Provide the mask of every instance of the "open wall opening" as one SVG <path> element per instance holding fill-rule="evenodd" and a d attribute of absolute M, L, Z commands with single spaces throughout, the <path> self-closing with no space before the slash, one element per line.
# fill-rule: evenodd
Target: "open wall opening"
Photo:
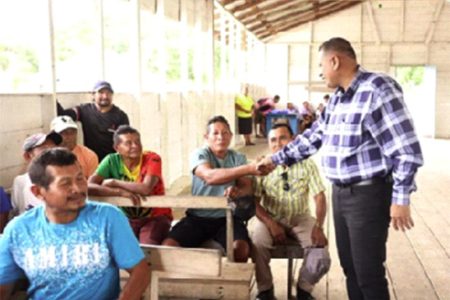
<path fill-rule="evenodd" d="M 414 121 L 417 134 L 422 137 L 434 137 L 435 129 L 435 113 L 436 91 L 436 66 L 394 66 L 394 76 L 403 88 L 405 101 Z"/>

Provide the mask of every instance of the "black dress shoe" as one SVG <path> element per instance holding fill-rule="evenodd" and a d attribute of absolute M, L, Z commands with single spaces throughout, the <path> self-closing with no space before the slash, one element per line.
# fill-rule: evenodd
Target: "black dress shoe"
<path fill-rule="evenodd" d="M 308 292 L 298 287 L 297 288 L 297 294 L 296 299 L 299 300 L 315 300 L 315 298 Z"/>
<path fill-rule="evenodd" d="M 274 289 L 273 287 L 268 290 L 263 291 L 257 294 L 256 300 L 275 300 L 274 293 Z"/>

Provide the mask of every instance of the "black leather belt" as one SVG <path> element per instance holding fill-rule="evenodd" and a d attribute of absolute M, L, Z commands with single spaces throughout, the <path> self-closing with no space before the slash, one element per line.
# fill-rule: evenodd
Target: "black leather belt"
<path fill-rule="evenodd" d="M 347 183 L 343 184 L 339 183 L 335 183 L 335 185 L 341 188 L 346 188 L 356 186 L 366 186 L 378 183 L 392 183 L 393 181 L 393 179 L 391 175 L 389 175 L 385 177 L 374 177 L 370 179 L 360 181 L 352 183 Z"/>

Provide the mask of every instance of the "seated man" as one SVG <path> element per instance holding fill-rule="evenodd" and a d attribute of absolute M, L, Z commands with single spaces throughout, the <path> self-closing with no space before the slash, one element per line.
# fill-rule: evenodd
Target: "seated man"
<path fill-rule="evenodd" d="M 120 196 L 127 197 L 133 200 L 137 206 L 140 202 L 140 196 L 161 195 L 165 195 L 165 190 L 162 175 L 162 168 L 160 156 L 154 152 L 148 151 L 143 152 L 139 132 L 135 129 L 128 125 L 121 125 L 113 135 L 114 147 L 117 152 L 106 156 L 101 162 L 94 175 L 89 178 L 89 194 L 100 196 Z M 166 237 L 171 225 L 172 213 L 170 208 L 155 208 L 123 207 L 123 210 L 127 216 L 134 232 L 141 243 L 159 245 Z"/>
<path fill-rule="evenodd" d="M 68 149 L 75 154 L 80 165 L 86 178 L 87 178 L 94 173 L 98 165 L 98 159 L 97 155 L 93 151 L 86 147 L 82 145 L 77 144 L 78 128 L 77 124 L 73 120 L 70 116 L 59 116 L 52 120 L 51 125 L 51 129 L 57 133 L 60 134 L 63 140 L 60 146 Z"/>
<path fill-rule="evenodd" d="M 12 216 L 18 215 L 35 206 L 42 204 L 43 202 L 35 196 L 31 191 L 32 184 L 28 173 L 27 173 L 14 177 L 11 196 Z M 54 132 L 50 132 L 49 134 L 39 133 L 32 135 L 25 139 L 23 146 L 23 156 L 26 162 L 30 162 L 35 157 L 45 150 L 59 145 L 62 141 L 62 139 L 60 135 Z"/>
<path fill-rule="evenodd" d="M 274 300 L 274 295 L 272 275 L 269 264 L 270 260 L 270 250 L 274 244 L 283 243 L 288 235 L 294 238 L 305 250 L 303 264 L 300 270 L 299 279 L 297 287 L 297 299 L 314 299 L 310 294 L 315 284 L 329 270 L 329 257 L 327 249 L 323 249 L 328 243 L 322 228 L 326 213 L 326 202 L 323 185 L 314 162 L 310 158 L 289 167 L 279 165 L 270 175 L 258 179 L 256 195 L 263 199 L 263 203 L 257 203 L 256 216 L 256 223 L 251 236 L 254 246 L 252 250 L 252 258 L 255 264 L 258 293 L 257 300 Z M 270 150 L 274 153 L 280 150 L 294 138 L 291 128 L 286 124 L 280 123 L 273 126 L 269 133 L 268 138 Z M 309 258 L 316 259 L 318 254 L 326 264 L 322 266 L 320 274 L 311 273 L 308 268 Z M 309 196 L 313 194 L 316 208 L 316 218 L 311 216 L 308 202 Z"/>
<path fill-rule="evenodd" d="M 232 136 L 228 121 L 222 116 L 216 116 L 208 121 L 206 132 L 204 136 L 207 146 L 194 152 L 191 158 L 191 168 L 193 176 L 192 185 L 192 195 L 201 196 L 232 196 L 252 194 L 252 179 L 246 175 L 260 175 L 255 164 L 247 164 L 245 156 L 229 148 Z M 188 209 L 184 218 L 174 226 L 163 244 L 169 246 L 198 247 L 205 241 L 213 239 L 222 245 L 226 250 L 226 220 L 224 210 Z M 234 218 L 234 257 L 237 262 L 246 262 L 250 252 L 250 242 L 246 226 L 240 219 Z"/>
<path fill-rule="evenodd" d="M 25 278 L 29 280 L 28 298 L 36 299 L 140 299 L 150 281 L 150 271 L 142 251 L 125 218 L 119 210 L 111 205 L 87 201 L 87 183 L 74 154 L 63 148 L 47 149 L 31 162 L 29 169 L 30 178 L 33 183 L 32 191 L 35 196 L 42 200 L 45 204 L 29 211 L 13 220 L 7 225 L 4 235 L 0 239 L 0 299 L 5 300 L 10 299 L 13 286 L 18 279 Z M 119 281 L 119 268 L 127 270 L 131 275 L 121 292 Z"/>

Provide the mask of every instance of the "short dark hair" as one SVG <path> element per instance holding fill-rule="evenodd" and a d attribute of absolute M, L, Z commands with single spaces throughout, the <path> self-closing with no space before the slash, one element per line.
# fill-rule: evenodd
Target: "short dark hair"
<path fill-rule="evenodd" d="M 231 129 L 229 124 L 227 120 L 224 116 L 220 115 L 216 115 L 218 116 L 214 116 L 208 120 L 206 130 L 207 133 L 209 133 L 210 125 L 216 123 L 222 123 L 226 125 L 230 132 L 231 132 Z"/>
<path fill-rule="evenodd" d="M 120 135 L 127 134 L 137 134 L 140 138 L 140 134 L 138 130 L 134 128 L 129 125 L 120 125 L 114 133 L 113 138 L 114 145 L 118 145 L 121 142 Z"/>
<path fill-rule="evenodd" d="M 325 99 L 329 99 L 330 97 L 330 95 L 329 94 L 325 94 L 323 98 Z"/>
<path fill-rule="evenodd" d="M 273 130 L 284 127 L 287 129 L 291 136 L 291 137 L 295 135 L 294 134 L 290 126 L 288 125 L 290 124 L 279 122 L 281 123 L 275 123 L 270 130 Z"/>
<path fill-rule="evenodd" d="M 275 95 L 273 99 L 274 99 L 274 102 L 276 100 L 277 102 L 280 98 L 280 96 L 279 95 Z"/>
<path fill-rule="evenodd" d="M 46 190 L 54 179 L 52 175 L 48 173 L 47 168 L 49 166 L 67 166 L 74 165 L 77 161 L 76 156 L 70 151 L 65 148 L 59 147 L 55 147 L 57 148 L 46 149 L 33 160 L 28 168 L 28 173 L 32 183 L 39 186 L 44 187 Z"/>
<path fill-rule="evenodd" d="M 330 38 L 329 40 L 322 43 L 319 48 L 319 51 L 323 51 L 326 52 L 331 51 L 335 51 L 344 54 L 349 57 L 355 60 L 356 60 L 356 54 L 353 48 L 350 43 L 350 42 L 343 38 L 340 37 Z"/>

